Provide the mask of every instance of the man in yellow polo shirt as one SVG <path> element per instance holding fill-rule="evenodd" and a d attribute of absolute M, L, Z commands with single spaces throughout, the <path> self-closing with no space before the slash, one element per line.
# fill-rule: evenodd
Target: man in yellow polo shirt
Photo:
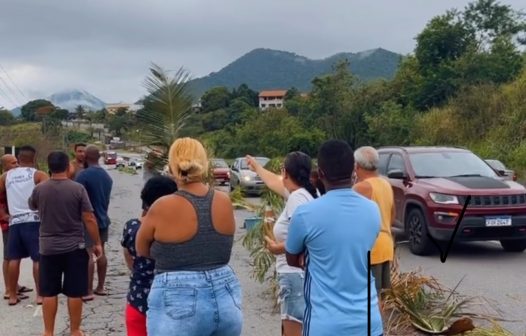
<path fill-rule="evenodd" d="M 391 288 L 390 273 L 390 264 L 393 260 L 394 256 L 394 240 L 391 231 L 391 226 L 394 220 L 395 213 L 394 206 L 394 196 L 390 183 L 378 173 L 378 167 L 379 157 L 377 151 L 372 147 L 365 146 L 358 149 L 354 152 L 355 164 L 356 183 L 353 188 L 355 191 L 377 203 L 381 216 L 381 227 L 380 232 L 371 253 L 371 258 L 372 272 L 375 278 L 376 287 L 380 301 L 380 309 L 382 310 L 381 290 Z"/>

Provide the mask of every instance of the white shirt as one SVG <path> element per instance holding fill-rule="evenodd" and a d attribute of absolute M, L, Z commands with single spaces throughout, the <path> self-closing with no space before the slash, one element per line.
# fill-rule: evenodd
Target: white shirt
<path fill-rule="evenodd" d="M 287 238 L 290 220 L 297 207 L 301 205 L 309 202 L 314 199 L 310 193 L 305 188 L 300 188 L 291 193 L 288 197 L 284 208 L 274 225 L 273 232 L 277 242 L 285 242 Z M 301 273 L 304 271 L 300 268 L 289 266 L 287 263 L 285 254 L 276 255 L 276 269 L 278 273 Z"/>
<path fill-rule="evenodd" d="M 35 174 L 37 170 L 35 168 L 25 167 L 18 167 L 7 172 L 5 184 L 6 184 L 6 192 L 11 225 L 23 223 L 40 221 L 37 211 L 34 211 L 29 208 L 28 200 L 32 194 L 35 187 Z"/>

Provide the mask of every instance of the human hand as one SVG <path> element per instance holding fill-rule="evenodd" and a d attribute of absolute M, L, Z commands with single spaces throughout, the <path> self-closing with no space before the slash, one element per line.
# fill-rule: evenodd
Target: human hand
<path fill-rule="evenodd" d="M 276 241 L 275 241 L 268 236 L 265 236 L 264 238 L 266 242 L 266 248 L 273 254 L 281 254 L 281 251 L 279 250 L 279 246 Z"/>
<path fill-rule="evenodd" d="M 92 249 L 95 256 L 94 262 L 101 257 L 103 253 L 102 246 L 99 244 L 95 245 L 94 245 Z"/>
<path fill-rule="evenodd" d="M 0 220 L 6 222 L 8 222 L 10 218 L 9 214 L 7 213 L 2 214 L 4 215 L 0 215 Z"/>
<path fill-rule="evenodd" d="M 247 164 L 250 169 L 255 172 L 257 171 L 257 170 L 260 166 L 259 162 L 253 157 L 249 155 L 246 155 Z"/>

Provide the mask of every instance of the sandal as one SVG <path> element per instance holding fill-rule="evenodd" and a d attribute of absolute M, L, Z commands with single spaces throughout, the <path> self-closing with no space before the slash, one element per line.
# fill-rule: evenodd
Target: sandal
<path fill-rule="evenodd" d="M 8 302 L 9 307 L 10 306 L 14 306 L 21 302 L 21 301 L 18 297 L 17 300 L 14 302 Z"/>
<path fill-rule="evenodd" d="M 30 297 L 28 296 L 23 294 L 19 294 L 17 295 L 18 299 L 23 300 L 27 299 Z M 9 295 L 4 295 L 4 300 L 9 300 Z"/>
<path fill-rule="evenodd" d="M 18 293 L 26 293 L 31 292 L 34 290 L 31 288 L 29 288 L 25 286 L 20 286 L 18 289 Z"/>
<path fill-rule="evenodd" d="M 110 294 L 104 291 L 100 292 L 98 291 L 94 291 L 93 293 L 98 296 L 107 296 Z"/>

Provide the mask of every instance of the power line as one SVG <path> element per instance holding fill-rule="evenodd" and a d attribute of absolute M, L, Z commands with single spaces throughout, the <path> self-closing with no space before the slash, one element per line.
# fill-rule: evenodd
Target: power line
<path fill-rule="evenodd" d="M 28 98 L 24 93 L 18 86 L 14 80 L 13 80 L 9 74 L 1 64 L 0 63 L 0 68 L 6 75 L 13 85 L 18 91 L 21 95 L 23 97 L 27 100 Z"/>
<path fill-rule="evenodd" d="M 6 97 L 6 99 L 9 99 L 13 105 L 17 106 L 18 104 L 17 102 L 13 100 L 11 96 L 7 94 L 5 90 L 3 89 L 1 85 L 0 86 L 0 93 L 1 95 Z M 3 83 L 4 81 L 2 77 L 1 76 L 0 79 Z"/>

